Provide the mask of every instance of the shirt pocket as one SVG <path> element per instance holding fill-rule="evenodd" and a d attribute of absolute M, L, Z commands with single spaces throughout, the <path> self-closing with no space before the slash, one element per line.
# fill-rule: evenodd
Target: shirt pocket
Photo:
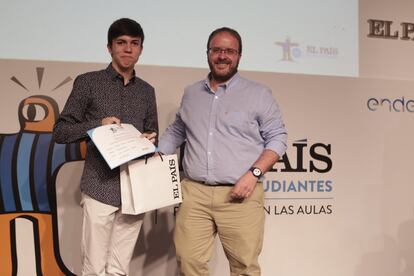
<path fill-rule="evenodd" d="M 249 118 L 249 113 L 244 111 L 226 111 L 221 114 L 219 121 L 224 127 L 239 129 L 246 129 L 250 125 L 251 121 L 250 116 Z"/>

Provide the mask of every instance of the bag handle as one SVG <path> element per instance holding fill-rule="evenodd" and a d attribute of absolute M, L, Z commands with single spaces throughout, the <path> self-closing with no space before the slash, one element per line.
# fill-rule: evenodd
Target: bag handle
<path fill-rule="evenodd" d="M 149 154 L 145 155 L 145 166 L 147 163 L 148 158 L 153 156 L 155 153 L 151 155 L 152 154 Z M 161 152 L 157 152 L 159 157 L 160 157 L 160 158 L 162 162 L 164 161 L 162 155 L 165 155 Z"/>

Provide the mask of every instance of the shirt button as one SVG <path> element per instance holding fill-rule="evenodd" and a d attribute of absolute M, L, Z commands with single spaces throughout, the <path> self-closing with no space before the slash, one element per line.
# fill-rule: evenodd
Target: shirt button
<path fill-rule="evenodd" d="M 211 153 L 210 151 L 206 153 L 208 153 L 209 156 Z"/>
<path fill-rule="evenodd" d="M 214 134 L 212 133 L 211 131 L 209 134 L 210 136 Z"/>
<path fill-rule="evenodd" d="M 218 99 L 218 96 L 215 96 L 215 99 Z"/>

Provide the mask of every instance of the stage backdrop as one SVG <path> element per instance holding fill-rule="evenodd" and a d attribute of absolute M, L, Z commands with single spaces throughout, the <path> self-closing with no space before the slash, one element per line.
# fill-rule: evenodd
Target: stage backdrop
<path fill-rule="evenodd" d="M 414 174 L 410 163 L 414 150 L 413 139 L 414 81 L 407 81 L 240 72 L 245 76 L 270 86 L 282 109 L 289 135 L 289 149 L 283 158 L 265 178 L 266 199 L 264 211 L 267 215 L 264 246 L 261 262 L 264 276 L 279 275 L 293 276 L 300 275 L 343 276 L 412 275 L 414 254 L 413 241 L 414 223 L 413 180 Z M 1 60 L 0 65 L 2 98 L 1 105 L 1 162 L 2 211 L 0 218 L 2 236 L 1 275 L 10 275 L 10 271 L 17 271 L 19 275 L 35 275 L 35 271 L 41 271 L 46 275 L 59 275 L 59 272 L 80 274 L 79 252 L 81 217 L 79 182 L 82 166 L 82 145 L 60 146 L 50 140 L 49 118 L 61 110 L 70 91 L 73 79 L 79 73 L 104 67 L 104 64 L 91 64 Z M 175 275 L 176 265 L 171 239 L 174 222 L 174 208 L 165 209 L 148 213 L 132 262 L 132 275 Z M 173 120 L 185 85 L 205 76 L 208 71 L 146 66 L 137 68 L 137 73 L 156 87 L 161 131 Z M 213 275 L 227 275 L 228 266 L 218 243 L 215 257 L 211 264 Z M 43 159 L 36 155 L 45 148 Z M 5 166 L 11 166 L 11 175 Z"/>
<path fill-rule="evenodd" d="M 414 19 L 411 14 L 414 7 L 409 1 L 361 0 L 359 4 L 359 77 L 336 77 L 243 71 L 242 75 L 268 85 L 279 103 L 289 132 L 289 147 L 287 153 L 264 178 L 266 223 L 264 246 L 260 259 L 264 276 L 414 276 L 414 172 L 412 166 L 414 127 L 414 64 Z M 80 240 L 81 216 L 79 182 L 83 166 L 84 144 L 58 145 L 51 138 L 52 127 L 57 115 L 62 109 L 72 87 L 74 78 L 81 73 L 106 67 L 104 63 L 57 62 L 34 60 L 0 59 L 0 275 L 80 275 Z M 174 225 L 174 207 L 147 213 L 131 265 L 131 276 L 155 275 L 164 276 L 177 275 L 174 250 L 171 239 Z M 145 65 L 136 67 L 138 74 L 156 88 L 161 134 L 173 119 L 185 86 L 207 76 L 207 69 Z M 229 267 L 218 242 L 211 265 L 212 276 L 228 275 Z M 288 66 L 300 65 L 301 59 L 292 59 Z M 318 56 L 313 58 L 336 58 L 333 56 Z M 305 47 L 307 42 L 302 40 L 299 47 Z"/>

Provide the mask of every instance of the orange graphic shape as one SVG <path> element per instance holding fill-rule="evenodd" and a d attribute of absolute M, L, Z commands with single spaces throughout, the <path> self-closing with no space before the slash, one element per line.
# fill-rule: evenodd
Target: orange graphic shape
<path fill-rule="evenodd" d="M 13 261 L 13 257 L 11 254 L 13 245 L 11 243 L 10 222 L 18 218 L 25 218 L 30 217 L 35 219 L 38 224 L 39 235 L 33 239 L 38 239 L 40 246 L 40 264 L 36 263 L 37 266 L 40 266 L 43 276 L 64 276 L 65 274 L 60 268 L 55 256 L 54 247 L 52 219 L 52 214 L 14 213 L 12 214 L 4 214 L 0 215 L 0 248 L 1 246 L 0 254 L 0 275 L 12 275 Z"/>

